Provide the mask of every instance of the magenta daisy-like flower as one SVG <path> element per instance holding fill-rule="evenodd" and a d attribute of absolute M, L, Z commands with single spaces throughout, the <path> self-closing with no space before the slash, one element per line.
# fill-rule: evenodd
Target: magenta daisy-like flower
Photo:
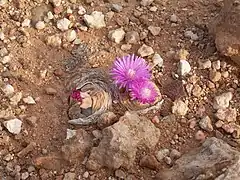
<path fill-rule="evenodd" d="M 134 54 L 132 55 L 125 56 L 121 58 L 117 58 L 114 63 L 114 65 L 111 71 L 111 74 L 113 78 L 115 83 L 121 88 L 130 88 L 134 82 L 147 79 L 146 80 L 150 79 L 151 75 L 150 73 L 150 69 L 146 62 L 143 58 L 136 56 Z"/>
<path fill-rule="evenodd" d="M 130 95 L 132 99 L 133 100 L 137 100 L 141 103 L 144 104 L 149 103 L 153 103 L 156 99 L 158 95 L 158 93 L 153 82 L 144 80 L 146 81 L 140 81 L 136 83 L 133 84 L 130 90 Z"/>
<path fill-rule="evenodd" d="M 80 90 L 74 89 L 71 94 L 71 98 L 79 102 L 82 102 L 82 99 Z"/>

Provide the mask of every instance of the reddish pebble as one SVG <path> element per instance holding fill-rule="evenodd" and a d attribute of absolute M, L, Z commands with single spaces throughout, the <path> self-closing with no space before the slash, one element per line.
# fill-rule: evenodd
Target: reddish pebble
<path fill-rule="evenodd" d="M 195 134 L 195 139 L 199 141 L 204 141 L 206 137 L 206 136 L 203 131 L 200 130 L 196 132 L 198 133 Z"/>
<path fill-rule="evenodd" d="M 56 15 L 60 14 L 63 10 L 63 8 L 60 4 L 60 6 L 54 8 L 54 12 Z"/>
<path fill-rule="evenodd" d="M 189 127 L 192 129 L 194 129 L 197 123 L 195 118 L 193 119 L 191 119 L 189 123 Z"/>
<path fill-rule="evenodd" d="M 152 122 L 158 124 L 160 121 L 158 117 L 159 116 L 154 116 L 152 120 Z"/>
<path fill-rule="evenodd" d="M 60 76 L 59 77 L 63 76 L 64 72 L 60 69 L 56 69 L 54 72 L 55 77 L 56 76 Z"/>

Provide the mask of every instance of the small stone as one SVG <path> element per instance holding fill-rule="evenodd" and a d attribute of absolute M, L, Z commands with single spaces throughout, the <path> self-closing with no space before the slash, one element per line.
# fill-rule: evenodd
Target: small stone
<path fill-rule="evenodd" d="M 188 61 L 184 60 L 180 60 L 179 62 L 178 71 L 179 75 L 184 76 L 185 76 L 190 73 L 191 69 L 191 67 Z"/>
<path fill-rule="evenodd" d="M 177 23 L 178 19 L 176 15 L 174 13 L 172 16 L 171 14 L 170 20 L 171 22 L 176 23 Z"/>
<path fill-rule="evenodd" d="M 221 78 L 221 73 L 217 71 L 213 71 L 215 70 L 211 71 L 210 71 L 209 75 L 209 79 L 213 82 L 218 82 Z"/>
<path fill-rule="evenodd" d="M 4 57 L 4 56 L 8 55 L 8 50 L 4 47 L 0 49 L 0 57 Z"/>
<path fill-rule="evenodd" d="M 180 158 L 181 157 L 181 153 L 177 150 L 176 149 L 172 149 L 169 156 L 170 156 L 171 159 L 175 160 Z"/>
<path fill-rule="evenodd" d="M 36 127 L 38 119 L 36 116 L 31 116 L 27 118 L 26 119 L 27 123 L 33 127 Z"/>
<path fill-rule="evenodd" d="M 99 29 L 106 26 L 104 19 L 104 16 L 102 12 L 94 11 L 93 11 L 91 15 L 87 15 L 85 14 L 83 18 L 84 18 L 84 20 L 88 27 L 93 28 Z"/>
<path fill-rule="evenodd" d="M 231 134 L 234 132 L 234 128 L 229 124 L 224 124 L 222 127 L 223 130 L 228 133 Z"/>
<path fill-rule="evenodd" d="M 211 120 L 209 117 L 210 116 L 206 116 L 204 117 L 200 120 L 199 125 L 202 129 L 209 132 L 213 131 L 213 128 Z"/>
<path fill-rule="evenodd" d="M 150 55 L 154 54 L 154 52 L 153 48 L 144 44 L 138 49 L 138 54 L 142 57 L 150 56 Z"/>
<path fill-rule="evenodd" d="M 45 90 L 46 94 L 51 95 L 56 95 L 57 94 L 57 90 L 53 88 L 49 87 L 47 88 L 45 88 Z"/>
<path fill-rule="evenodd" d="M 195 135 L 195 139 L 199 141 L 204 141 L 206 137 L 206 136 L 203 131 L 199 130 L 200 131 L 197 131 Z"/>
<path fill-rule="evenodd" d="M 163 65 L 163 60 L 161 56 L 159 54 L 155 53 L 152 59 L 153 61 L 154 66 L 156 66 L 156 65 L 160 67 L 164 66 Z"/>
<path fill-rule="evenodd" d="M 15 95 L 10 98 L 10 104 L 14 105 L 15 106 L 21 101 L 22 97 L 22 92 L 17 92 Z"/>
<path fill-rule="evenodd" d="M 126 179 L 126 173 L 123 171 L 119 169 L 115 171 L 115 176 L 120 179 Z"/>
<path fill-rule="evenodd" d="M 125 31 L 121 28 L 118 29 L 114 30 L 111 30 L 108 35 L 108 38 L 114 42 L 118 44 L 123 40 L 125 35 Z"/>
<path fill-rule="evenodd" d="M 172 163 L 172 159 L 169 157 L 164 157 L 164 160 L 166 164 L 171 165 Z"/>
<path fill-rule="evenodd" d="M 224 93 L 220 95 L 215 97 L 214 100 L 213 104 L 213 108 L 217 110 L 220 109 L 224 109 L 228 107 L 229 107 L 229 103 L 233 96 L 232 92 L 226 92 L 228 93 Z"/>
<path fill-rule="evenodd" d="M 221 68 L 221 64 L 220 60 L 216 60 L 218 61 L 214 61 L 212 64 L 212 68 L 216 70 L 219 70 Z"/>
<path fill-rule="evenodd" d="M 50 2 L 55 6 L 53 7 L 57 7 L 61 5 L 61 0 L 50 0 Z"/>
<path fill-rule="evenodd" d="M 35 100 L 32 98 L 34 97 L 28 96 L 24 98 L 23 97 L 23 102 L 30 105 L 36 104 Z"/>
<path fill-rule="evenodd" d="M 35 27 L 37 30 L 41 30 L 45 28 L 45 24 L 44 21 L 38 21 L 35 26 Z"/>
<path fill-rule="evenodd" d="M 112 11 L 108 11 L 110 12 L 107 12 L 105 16 L 105 20 L 108 22 L 111 21 L 111 20 L 113 17 L 115 13 Z"/>
<path fill-rule="evenodd" d="M 64 179 L 62 180 L 75 180 L 76 174 L 71 172 L 69 172 L 64 175 Z"/>
<path fill-rule="evenodd" d="M 140 33 L 140 40 L 142 40 L 146 39 L 148 35 L 148 31 L 144 31 Z"/>
<path fill-rule="evenodd" d="M 186 38 L 190 38 L 191 40 L 195 41 L 199 39 L 198 35 L 193 33 L 192 31 L 185 31 L 184 35 Z"/>
<path fill-rule="evenodd" d="M 112 4 L 111 7 L 112 11 L 119 13 L 120 12 L 124 9 L 123 8 L 121 5 L 117 4 Z"/>
<path fill-rule="evenodd" d="M 160 121 L 158 116 L 154 116 L 152 119 L 152 121 L 154 124 L 158 124 Z"/>
<path fill-rule="evenodd" d="M 175 100 L 172 107 L 172 113 L 177 115 L 184 116 L 187 114 L 188 110 L 188 105 L 184 102 L 181 100 Z"/>
<path fill-rule="evenodd" d="M 77 36 L 77 34 L 75 30 L 68 30 L 65 34 L 65 39 L 69 42 L 71 42 L 75 40 Z"/>
<path fill-rule="evenodd" d="M 86 178 L 86 180 L 89 176 L 89 172 L 87 170 L 85 173 L 84 171 L 83 178 Z"/>
<path fill-rule="evenodd" d="M 192 129 L 194 129 L 197 123 L 196 119 L 194 118 L 190 120 L 189 121 L 189 127 Z"/>
<path fill-rule="evenodd" d="M 163 149 L 159 150 L 156 154 L 156 157 L 159 162 L 162 162 L 164 158 L 165 157 L 169 156 L 170 152 L 169 149 Z"/>
<path fill-rule="evenodd" d="M 0 39 L 2 42 L 5 38 L 5 36 L 3 32 L 1 30 L 0 33 Z"/>
<path fill-rule="evenodd" d="M 236 108 L 228 108 L 226 109 L 218 109 L 215 115 L 218 119 L 226 122 L 235 122 L 237 119 L 237 112 Z"/>
<path fill-rule="evenodd" d="M 57 21 L 57 28 L 62 31 L 64 31 L 68 30 L 69 26 L 71 22 L 72 21 L 70 21 L 66 18 L 64 18 Z"/>
<path fill-rule="evenodd" d="M 81 40 L 77 38 L 77 40 L 76 38 L 73 42 L 73 44 L 78 45 L 79 45 L 83 42 Z"/>
<path fill-rule="evenodd" d="M 31 20 L 29 19 L 24 19 L 24 20 L 21 25 L 23 26 L 21 27 L 30 27 Z"/>
<path fill-rule="evenodd" d="M 8 0 L 0 0 L 0 6 L 3 6 L 7 4 L 8 2 Z"/>
<path fill-rule="evenodd" d="M 121 50 L 126 51 L 130 50 L 132 47 L 132 45 L 130 44 L 125 44 L 121 45 Z"/>
<path fill-rule="evenodd" d="M 34 166 L 29 166 L 28 169 L 29 174 L 30 173 L 35 171 L 36 170 Z"/>
<path fill-rule="evenodd" d="M 222 75 L 224 78 L 228 78 L 229 76 L 229 72 L 228 71 L 224 71 L 223 73 L 222 71 Z"/>
<path fill-rule="evenodd" d="M 3 160 L 4 160 L 8 162 L 12 160 L 14 155 L 10 154 L 6 154 L 8 155 L 4 156 Z"/>
<path fill-rule="evenodd" d="M 3 122 L 4 125 L 10 133 L 15 134 L 19 134 L 21 131 L 22 121 L 16 118 L 14 119 L 13 119 L 6 121 Z"/>
<path fill-rule="evenodd" d="M 194 85 L 190 84 L 187 84 L 185 89 L 186 89 L 187 92 L 189 96 L 193 93 L 192 92 Z"/>
<path fill-rule="evenodd" d="M 8 84 L 7 84 L 2 88 L 1 88 L 3 92 L 6 96 L 9 96 L 13 94 L 14 92 L 14 87 L 12 85 Z"/>
<path fill-rule="evenodd" d="M 48 151 L 47 149 L 42 149 L 42 154 L 45 155 L 49 152 Z"/>
<path fill-rule="evenodd" d="M 202 92 L 202 88 L 198 85 L 195 85 L 193 89 L 192 90 L 192 94 L 196 97 L 200 97 L 201 96 L 203 91 Z"/>
<path fill-rule="evenodd" d="M 61 38 L 57 35 L 52 35 L 54 36 L 48 36 L 46 40 L 47 45 L 54 47 L 60 47 L 62 43 L 62 42 Z"/>
<path fill-rule="evenodd" d="M 78 14 L 81 15 L 82 15 L 86 14 L 86 10 L 83 6 L 79 6 L 78 10 Z"/>
<path fill-rule="evenodd" d="M 134 31 L 129 31 L 131 32 L 127 32 L 125 36 L 125 39 L 126 43 L 132 44 L 136 44 L 140 41 L 140 37 L 138 32 Z"/>
<path fill-rule="evenodd" d="M 2 64 L 6 64 L 10 62 L 11 60 L 11 56 L 7 55 L 8 56 L 5 56 L 1 59 L 3 60 L 0 60 Z"/>
<path fill-rule="evenodd" d="M 156 170 L 158 166 L 158 162 L 156 158 L 154 156 L 150 155 L 147 155 L 143 157 L 140 161 L 140 166 L 148 168 L 154 170 Z"/>
<path fill-rule="evenodd" d="M 152 6 L 152 8 L 151 6 L 149 10 L 152 12 L 155 12 L 159 9 L 155 6 Z"/>
<path fill-rule="evenodd" d="M 22 180 L 26 180 L 29 176 L 29 173 L 27 172 L 25 172 L 21 174 L 21 178 Z"/>
<path fill-rule="evenodd" d="M 220 120 L 216 122 L 215 125 L 217 128 L 221 128 L 224 124 L 224 122 Z"/>
<path fill-rule="evenodd" d="M 140 5 L 145 6 L 150 6 L 153 2 L 155 0 L 142 0 L 140 3 Z"/>
<path fill-rule="evenodd" d="M 215 84 L 213 82 L 209 81 L 207 83 L 208 88 L 213 89 L 215 88 Z"/>
<path fill-rule="evenodd" d="M 199 68 L 202 69 L 210 69 L 211 68 L 211 64 L 212 64 L 210 60 L 207 60 L 203 62 L 201 61 L 199 61 Z"/>
<path fill-rule="evenodd" d="M 117 15 L 115 20 L 117 24 L 121 27 L 123 27 L 129 25 L 130 19 L 126 16 Z"/>
<path fill-rule="evenodd" d="M 149 25 L 148 29 L 151 33 L 154 37 L 155 36 L 159 35 L 159 34 L 161 30 L 161 28 L 160 27 L 150 26 Z"/>
<path fill-rule="evenodd" d="M 77 131 L 75 130 L 67 129 L 67 133 L 66 140 L 70 139 L 76 136 Z"/>
<path fill-rule="evenodd" d="M 50 10 L 47 14 L 47 18 L 50 20 L 54 19 L 54 16 L 52 12 Z"/>

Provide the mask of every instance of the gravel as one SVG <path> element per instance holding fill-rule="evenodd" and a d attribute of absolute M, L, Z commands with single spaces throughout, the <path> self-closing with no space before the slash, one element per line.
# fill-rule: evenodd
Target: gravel
<path fill-rule="evenodd" d="M 180 116 L 185 116 L 187 113 L 189 109 L 187 104 L 181 100 L 175 100 L 172 107 L 172 113 Z"/>
<path fill-rule="evenodd" d="M 104 16 L 102 12 L 94 11 L 90 14 L 92 15 L 88 15 L 86 14 L 83 16 L 84 20 L 88 27 L 93 28 L 99 29 L 104 27 L 106 26 Z"/>
<path fill-rule="evenodd" d="M 36 104 L 35 100 L 32 98 L 34 97 L 28 96 L 24 98 L 23 97 L 23 102 L 27 104 L 32 105 Z"/>
<path fill-rule="evenodd" d="M 65 31 L 69 29 L 69 26 L 71 22 L 69 22 L 71 21 L 66 18 L 64 18 L 57 21 L 57 28 L 62 31 Z"/>
<path fill-rule="evenodd" d="M 114 30 L 111 30 L 108 35 L 108 38 L 114 42 L 118 44 L 124 39 L 125 35 L 125 31 L 121 28 L 118 29 Z"/>
<path fill-rule="evenodd" d="M 139 43 L 140 39 L 139 33 L 135 31 L 129 31 L 131 32 L 127 32 L 125 36 L 125 39 L 126 43 L 131 44 L 135 44 Z"/>
<path fill-rule="evenodd" d="M 145 44 L 143 44 L 138 50 L 138 54 L 142 57 L 150 56 L 150 55 L 154 54 L 154 51 L 152 47 L 148 46 Z"/>
<path fill-rule="evenodd" d="M 214 100 L 213 105 L 214 109 L 218 110 L 219 109 L 224 109 L 228 107 L 229 107 L 229 103 L 233 96 L 232 92 L 227 92 L 225 93 L 224 93 L 220 95 L 215 97 Z"/>
<path fill-rule="evenodd" d="M 202 129 L 209 132 L 213 131 L 213 128 L 211 119 L 208 117 L 210 116 L 206 116 L 204 117 L 200 120 L 199 125 Z"/>
<path fill-rule="evenodd" d="M 191 70 L 191 67 L 188 61 L 186 60 L 181 60 L 179 61 L 178 70 L 178 74 L 181 76 L 185 76 L 189 74 Z"/>
<path fill-rule="evenodd" d="M 19 134 L 21 131 L 22 125 L 22 121 L 16 118 L 14 119 L 13 119 L 6 121 L 3 122 L 4 125 L 9 132 L 13 134 Z"/>
<path fill-rule="evenodd" d="M 44 21 L 38 21 L 35 26 L 35 27 L 37 30 L 41 30 L 45 28 L 45 24 Z"/>

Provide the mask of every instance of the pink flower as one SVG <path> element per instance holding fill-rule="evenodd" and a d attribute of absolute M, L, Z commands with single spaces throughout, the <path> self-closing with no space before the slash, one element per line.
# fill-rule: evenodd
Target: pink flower
<path fill-rule="evenodd" d="M 82 99 L 80 90 L 74 89 L 71 94 L 71 98 L 79 102 L 82 102 Z"/>
<path fill-rule="evenodd" d="M 111 74 L 113 78 L 115 83 L 121 88 L 130 88 L 134 82 L 142 80 L 149 80 L 151 76 L 150 69 L 146 62 L 143 58 L 136 56 L 134 54 L 132 55 L 125 56 L 121 58 L 117 58 L 114 63 L 114 65 L 111 71 Z"/>
<path fill-rule="evenodd" d="M 153 103 L 156 99 L 158 95 L 158 93 L 155 86 L 153 82 L 144 80 L 136 82 L 132 85 L 132 86 L 130 90 L 130 95 L 132 99 L 133 100 L 137 100 L 141 103 L 144 104 L 149 103 Z"/>

